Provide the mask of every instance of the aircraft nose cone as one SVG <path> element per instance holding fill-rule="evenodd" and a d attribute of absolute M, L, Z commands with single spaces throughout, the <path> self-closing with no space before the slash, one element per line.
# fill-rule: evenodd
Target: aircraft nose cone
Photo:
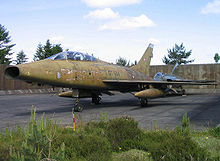
<path fill-rule="evenodd" d="M 7 67 L 5 70 L 5 73 L 4 73 L 6 77 L 16 78 L 20 75 L 20 71 L 18 67 L 14 66 L 9 66 L 11 67 Z"/>

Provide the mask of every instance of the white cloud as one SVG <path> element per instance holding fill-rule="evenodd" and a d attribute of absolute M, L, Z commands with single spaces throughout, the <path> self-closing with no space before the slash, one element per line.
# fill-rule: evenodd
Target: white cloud
<path fill-rule="evenodd" d="M 137 17 L 128 17 L 124 18 L 114 21 L 107 23 L 99 27 L 99 30 L 121 30 L 132 29 L 144 27 L 150 27 L 155 26 L 155 25 L 152 20 L 147 17 L 147 16 L 143 14 Z"/>
<path fill-rule="evenodd" d="M 216 14 L 220 14 L 220 0 L 214 0 L 213 2 L 209 2 L 201 11 L 201 13 L 206 14 L 212 13 Z"/>
<path fill-rule="evenodd" d="M 115 7 L 125 5 L 135 4 L 141 2 L 141 0 L 81 0 L 84 2 L 90 7 Z"/>
<path fill-rule="evenodd" d="M 106 8 L 101 10 L 99 9 L 98 9 L 94 11 L 90 11 L 88 15 L 84 16 L 84 18 L 88 18 L 99 19 L 113 19 L 119 17 L 119 13 L 115 12 L 110 8 Z"/>
<path fill-rule="evenodd" d="M 155 38 L 151 38 L 147 41 L 150 43 L 155 44 L 159 44 L 161 42 L 157 39 Z"/>

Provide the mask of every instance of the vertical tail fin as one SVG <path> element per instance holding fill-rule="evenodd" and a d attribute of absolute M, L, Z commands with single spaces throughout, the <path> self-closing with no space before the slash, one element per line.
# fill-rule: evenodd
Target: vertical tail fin
<path fill-rule="evenodd" d="M 149 70 L 151 58 L 153 57 L 153 49 L 154 45 L 153 44 L 149 44 L 149 45 L 141 59 L 139 60 L 138 64 L 130 68 L 132 68 L 132 69 L 142 73 L 146 75 L 149 75 Z"/>

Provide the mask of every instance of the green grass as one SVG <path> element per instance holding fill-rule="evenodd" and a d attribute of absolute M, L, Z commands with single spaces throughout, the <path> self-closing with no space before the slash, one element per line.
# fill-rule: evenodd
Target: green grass
<path fill-rule="evenodd" d="M 127 151 L 119 153 L 114 153 L 113 156 L 112 160 L 115 161 L 152 161 L 152 158 L 150 153 L 148 152 L 143 151 L 134 149 L 132 149 Z"/>
<path fill-rule="evenodd" d="M 38 122 L 36 119 L 36 113 L 34 109 L 31 116 L 30 122 L 25 129 L 18 127 L 13 131 L 5 129 L 5 132 L 0 133 L 0 159 L 5 161 L 9 160 L 18 161 L 28 160 L 29 161 L 34 160 L 79 161 L 156 161 L 163 160 L 168 161 L 175 160 L 182 161 L 191 160 L 195 161 L 216 160 L 220 160 L 220 132 L 219 127 L 214 128 L 201 132 L 190 131 L 189 126 L 189 120 L 186 114 L 183 118 L 182 124 L 173 130 L 161 130 L 156 128 L 153 130 L 144 130 L 139 128 L 137 123 L 133 118 L 127 117 L 123 117 L 109 120 L 107 116 L 102 114 L 102 119 L 98 122 L 89 122 L 86 124 L 81 123 L 80 128 L 75 132 L 70 128 L 61 127 L 56 124 L 56 121 L 47 119 L 43 116 Z"/>
<path fill-rule="evenodd" d="M 207 136 L 192 136 L 192 140 L 193 140 L 201 147 L 205 149 L 207 149 L 208 153 L 210 154 L 211 158 L 216 158 L 216 160 L 219 159 L 220 161 L 220 139 L 218 138 L 214 138 L 216 137 L 205 135 Z"/>

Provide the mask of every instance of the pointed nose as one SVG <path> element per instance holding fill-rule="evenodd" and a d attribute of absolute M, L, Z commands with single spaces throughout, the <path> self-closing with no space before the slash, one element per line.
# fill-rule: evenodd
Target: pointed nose
<path fill-rule="evenodd" d="M 14 66 L 10 66 L 12 67 L 8 67 L 5 69 L 5 73 L 4 73 L 6 77 L 16 78 L 20 75 L 20 71 L 18 67 Z"/>

